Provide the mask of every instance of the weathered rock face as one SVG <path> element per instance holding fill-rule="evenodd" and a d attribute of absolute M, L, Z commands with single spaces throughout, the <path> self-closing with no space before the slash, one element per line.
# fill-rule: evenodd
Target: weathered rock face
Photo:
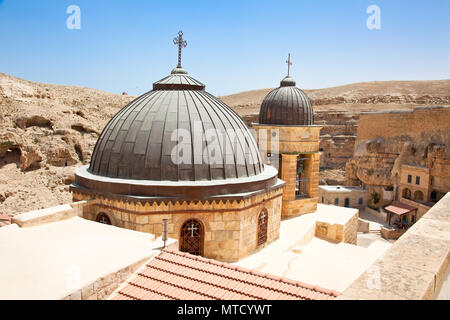
<path fill-rule="evenodd" d="M 438 80 L 436 81 L 382 81 L 366 82 L 328 88 L 311 90 L 304 90 L 313 103 L 315 123 L 322 125 L 320 150 L 322 150 L 321 163 L 321 183 L 336 184 L 336 180 L 341 184 L 345 183 L 344 170 L 348 162 L 353 156 L 360 112 L 375 111 L 409 110 L 418 105 L 422 104 L 431 105 L 442 104 L 446 105 L 450 104 L 450 80 Z M 239 93 L 220 98 L 248 121 L 247 123 L 259 121 L 257 115 L 264 98 L 272 89 L 263 89 Z M 359 173 L 369 178 L 372 172 Z M 352 183 L 362 183 L 359 179 Z M 376 175 L 369 179 L 376 179 Z M 357 179 L 356 172 L 353 176 Z"/>
<path fill-rule="evenodd" d="M 110 94 L 92 89 L 34 83 L 0 73 L 0 214 L 15 214 L 71 201 L 68 185 L 75 166 L 89 163 L 94 146 L 101 131 L 109 119 L 122 107 L 135 97 Z M 360 83 L 338 87 L 315 90 L 304 90 L 313 101 L 316 123 L 324 126 L 321 132 L 321 145 L 322 153 L 320 177 L 321 183 L 342 184 L 345 164 L 353 153 L 359 113 L 363 111 L 409 108 L 402 102 L 420 103 L 450 103 L 448 95 L 450 80 L 434 81 Z M 262 101 L 271 89 L 264 89 L 223 97 L 224 101 L 250 122 L 257 122 L 259 109 Z M 434 170 L 444 172 L 447 168 L 438 145 L 430 148 L 428 159 L 432 159 Z M 361 183 L 356 174 L 358 166 L 354 165 L 356 183 Z M 375 180 L 376 175 L 370 179 Z"/>
<path fill-rule="evenodd" d="M 393 96 L 389 95 L 376 95 L 378 96 L 356 97 L 342 97 L 320 98 L 313 99 L 313 105 L 332 105 L 348 103 L 349 104 L 377 104 L 386 103 L 390 104 L 394 103 L 399 104 L 428 104 L 432 105 L 443 104 L 450 104 L 450 96 L 441 96 L 423 95 L 419 96 L 409 95 L 397 95 Z"/>
<path fill-rule="evenodd" d="M 19 155 L 20 167 L 21 171 L 25 171 L 31 167 L 39 167 L 40 162 L 42 161 L 42 157 L 40 153 L 36 147 L 31 145 L 24 145 L 23 139 L 16 134 L 12 132 L 8 132 L 6 133 L 0 133 L 0 161 L 5 158 L 6 154 L 11 152 L 15 152 Z"/>
<path fill-rule="evenodd" d="M 20 170 L 25 171 L 30 168 L 35 167 L 39 168 L 40 167 L 40 163 L 43 159 L 40 153 L 36 147 L 34 146 L 27 146 L 23 148 L 22 153 L 20 157 L 21 165 Z"/>
<path fill-rule="evenodd" d="M 20 150 L 23 143 L 21 139 L 15 134 L 11 132 L 3 132 L 1 133 L 0 134 L 0 158 L 3 158 L 9 150 L 16 149 Z"/>
<path fill-rule="evenodd" d="M 47 157 L 47 161 L 52 165 L 61 167 L 65 166 L 69 166 L 73 165 L 77 163 L 77 161 L 75 157 L 73 157 L 73 151 L 69 150 L 69 148 L 65 147 L 66 148 L 61 148 L 55 149 L 50 151 Z"/>
<path fill-rule="evenodd" d="M 5 75 L 0 73 L 0 214 L 12 215 L 24 212 L 69 202 L 71 198 L 68 185 L 73 181 L 73 172 L 76 166 L 88 163 L 99 134 L 110 117 L 134 97 L 110 94 L 91 89 L 34 83 Z"/>
<path fill-rule="evenodd" d="M 400 172 L 402 164 L 410 164 L 431 168 L 431 175 L 435 177 L 434 188 L 450 191 L 450 107 L 435 107 L 425 108 L 421 107 L 409 112 L 368 113 L 361 115 L 357 138 L 354 151 L 353 159 L 346 164 L 346 173 L 347 183 L 353 185 L 363 185 L 382 188 L 390 188 L 399 183 Z"/>
<path fill-rule="evenodd" d="M 322 151 L 321 164 L 321 169 L 344 169 L 347 161 L 352 157 L 358 124 L 358 115 L 355 115 L 344 112 L 328 111 L 319 111 L 315 113 L 315 124 L 323 126 L 321 133 L 320 151 Z"/>
<path fill-rule="evenodd" d="M 29 127 L 35 126 L 38 127 L 46 127 L 51 129 L 53 124 L 51 120 L 44 117 L 40 115 L 35 115 L 31 116 L 21 116 L 17 117 L 14 121 L 16 125 L 20 128 L 25 129 Z"/>

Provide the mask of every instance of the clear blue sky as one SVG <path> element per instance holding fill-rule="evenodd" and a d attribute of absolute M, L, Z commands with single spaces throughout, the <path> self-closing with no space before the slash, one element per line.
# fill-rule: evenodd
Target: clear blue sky
<path fill-rule="evenodd" d="M 90 87 L 116 93 L 139 94 L 151 89 L 152 83 L 166 76 L 177 63 L 177 50 L 172 41 L 179 29 L 183 30 L 188 46 L 183 52 L 183 65 L 192 76 L 205 83 L 209 92 L 216 95 L 224 95 L 248 90 L 275 87 L 287 72 L 285 61 L 289 52 L 293 61 L 291 72 L 300 88 L 321 88 L 362 81 L 450 79 L 450 0 L 417 1 L 413 0 L 328 0 L 222 0 L 189 0 L 179 1 L 127 0 L 0 0 L 0 72 L 34 81 Z M 372 4 L 379 5 L 381 12 L 381 30 L 370 30 L 366 27 L 367 7 Z M 67 7 L 74 4 L 81 8 L 81 30 L 70 30 L 66 27 Z"/>

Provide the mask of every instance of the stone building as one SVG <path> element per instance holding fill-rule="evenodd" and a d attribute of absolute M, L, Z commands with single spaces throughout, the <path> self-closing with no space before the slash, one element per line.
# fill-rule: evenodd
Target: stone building
<path fill-rule="evenodd" d="M 224 261 L 235 261 L 263 247 L 279 237 L 282 192 L 285 184 L 280 180 L 276 169 L 263 163 L 256 141 L 241 118 L 229 107 L 217 98 L 205 91 L 205 85 L 190 76 L 181 65 L 182 34 L 176 39 L 180 51 L 178 66 L 166 77 L 154 83 L 153 90 L 135 99 L 116 114 L 105 127 L 95 146 L 90 165 L 78 168 L 75 173 L 75 180 L 71 187 L 74 201 L 96 199 L 95 204 L 84 207 L 84 218 L 138 231 L 148 232 L 158 236 L 162 235 L 163 218 L 168 220 L 168 236 L 179 240 L 179 250 Z M 311 188 L 307 192 L 316 192 Z"/>
<path fill-rule="evenodd" d="M 267 164 L 273 165 L 278 168 L 278 177 L 287 183 L 283 193 L 282 202 L 282 218 L 288 218 L 316 211 L 318 199 L 318 187 L 320 156 L 319 147 L 321 126 L 313 125 L 313 109 L 310 99 L 303 91 L 296 87 L 296 83 L 289 74 L 280 82 L 280 87 L 270 92 L 265 98 L 261 106 L 258 123 L 252 125 L 257 133 L 259 147 Z"/>
<path fill-rule="evenodd" d="M 430 169 L 425 167 L 418 166 L 412 165 L 402 165 L 399 186 L 400 196 L 404 198 L 423 202 L 427 202 L 429 198 L 430 194 Z"/>
<path fill-rule="evenodd" d="M 442 196 L 444 194 L 436 183 L 435 181 L 439 180 L 440 176 L 434 176 L 431 168 L 416 165 L 404 164 L 401 166 L 399 183 L 396 187 L 396 197 L 405 203 L 413 206 L 417 208 L 417 219 L 424 215 Z"/>
<path fill-rule="evenodd" d="M 325 204 L 329 204 L 339 206 L 363 209 L 367 206 L 369 197 L 367 190 L 361 187 L 349 186 L 319 186 L 319 202 Z"/>
<path fill-rule="evenodd" d="M 381 207 L 391 204 L 395 199 L 410 204 L 419 208 L 419 215 L 424 214 L 420 207 L 425 203 L 434 204 L 450 190 L 450 150 L 449 146 L 450 136 L 450 106 L 428 106 L 426 107 L 416 107 L 411 110 L 372 112 L 363 112 L 360 116 L 353 159 L 348 161 L 346 167 L 347 184 L 364 186 L 368 191 L 370 195 L 376 194 L 379 201 L 370 203 L 373 207 Z M 416 177 L 420 178 L 416 185 Z M 412 179 L 408 183 L 408 176 Z"/>

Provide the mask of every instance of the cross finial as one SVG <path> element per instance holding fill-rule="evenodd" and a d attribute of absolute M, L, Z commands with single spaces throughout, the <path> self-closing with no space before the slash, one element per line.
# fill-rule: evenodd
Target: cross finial
<path fill-rule="evenodd" d="M 188 230 L 191 231 L 191 237 L 194 237 L 194 231 L 196 231 L 198 229 L 193 222 L 189 228 L 188 226 Z"/>
<path fill-rule="evenodd" d="M 177 68 L 181 68 L 181 49 L 187 46 L 187 42 L 183 40 L 183 32 L 180 30 L 178 33 L 178 37 L 175 37 L 173 41 L 176 46 L 177 44 L 178 48 L 178 63 Z"/>
<path fill-rule="evenodd" d="M 288 66 L 288 77 L 290 74 L 290 67 L 292 64 L 291 60 L 290 59 L 290 52 L 288 55 L 288 60 L 286 62 Z"/>

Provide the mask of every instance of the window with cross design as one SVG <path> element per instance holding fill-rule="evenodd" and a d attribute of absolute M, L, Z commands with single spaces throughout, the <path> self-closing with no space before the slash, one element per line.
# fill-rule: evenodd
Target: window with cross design
<path fill-rule="evenodd" d="M 267 242 L 267 237 L 268 217 L 268 213 L 266 209 L 263 209 L 260 213 L 258 217 L 258 222 L 257 241 L 257 245 L 259 246 Z"/>
<path fill-rule="evenodd" d="M 203 255 L 204 230 L 201 222 L 195 219 L 188 219 L 182 226 L 180 232 L 180 251 L 185 252 L 196 255 Z"/>

